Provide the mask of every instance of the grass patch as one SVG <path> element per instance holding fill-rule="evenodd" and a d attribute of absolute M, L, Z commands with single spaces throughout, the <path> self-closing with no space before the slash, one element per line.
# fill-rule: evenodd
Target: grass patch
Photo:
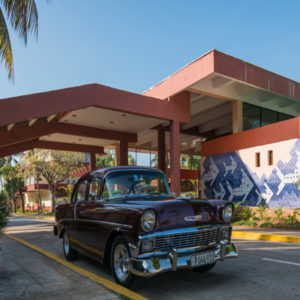
<path fill-rule="evenodd" d="M 244 225 L 245 221 L 246 220 L 240 220 L 233 223 L 233 225 L 235 225 L 239 226 Z"/>
<path fill-rule="evenodd" d="M 274 226 L 274 224 L 272 222 L 268 221 L 263 223 L 259 226 L 262 228 L 273 228 Z"/>
<path fill-rule="evenodd" d="M 257 222 L 253 220 L 247 220 L 246 222 L 245 220 L 244 226 L 256 227 L 257 226 Z"/>
<path fill-rule="evenodd" d="M 244 226 L 255 227 L 257 226 L 257 222 L 254 220 L 240 220 L 235 222 L 234 221 L 233 225 L 238 226 Z"/>

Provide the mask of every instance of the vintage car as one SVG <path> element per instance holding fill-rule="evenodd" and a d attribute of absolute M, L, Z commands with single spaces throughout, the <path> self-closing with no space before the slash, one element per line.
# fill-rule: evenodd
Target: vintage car
<path fill-rule="evenodd" d="M 193 200 L 189 198 L 178 198 L 171 194 L 165 174 L 158 169 L 142 167 L 110 167 L 91 172 L 82 177 L 75 186 L 70 203 L 60 204 L 56 209 L 56 222 L 54 228 L 54 233 L 63 239 L 63 251 L 67 260 L 74 260 L 79 252 L 100 261 L 109 263 L 116 282 L 129 288 L 133 282 L 135 276 L 149 277 L 162 272 L 173 271 L 183 268 L 189 268 L 201 272 L 208 271 L 213 268 L 217 261 L 239 256 L 237 249 L 231 241 L 231 229 L 230 222 L 233 212 L 233 206 L 231 202 L 220 200 Z"/>

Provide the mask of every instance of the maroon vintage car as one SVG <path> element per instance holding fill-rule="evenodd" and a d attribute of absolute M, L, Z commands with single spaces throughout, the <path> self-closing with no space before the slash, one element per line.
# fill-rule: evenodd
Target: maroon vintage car
<path fill-rule="evenodd" d="M 165 174 L 158 169 L 141 167 L 111 167 L 94 171 L 84 176 L 77 182 L 72 195 L 71 203 L 59 205 L 56 210 L 56 223 L 54 229 L 55 234 L 63 238 L 63 251 L 68 260 L 76 259 L 78 252 L 82 253 L 100 261 L 109 263 L 116 282 L 128 287 L 132 284 L 135 275 L 147 277 L 166 271 L 174 271 L 181 268 L 190 268 L 202 272 L 211 270 L 217 261 L 221 261 L 227 258 L 238 256 L 237 248 L 231 242 L 231 227 L 229 223 L 233 212 L 233 203 L 221 200 L 196 200 L 175 197 L 170 193 Z"/>

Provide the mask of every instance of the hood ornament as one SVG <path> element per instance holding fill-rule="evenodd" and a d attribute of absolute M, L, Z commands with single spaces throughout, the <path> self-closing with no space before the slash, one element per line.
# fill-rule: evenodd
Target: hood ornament
<path fill-rule="evenodd" d="M 203 216 L 201 215 L 198 215 L 194 216 L 188 216 L 183 219 L 187 222 L 192 222 L 199 221 L 203 220 Z"/>

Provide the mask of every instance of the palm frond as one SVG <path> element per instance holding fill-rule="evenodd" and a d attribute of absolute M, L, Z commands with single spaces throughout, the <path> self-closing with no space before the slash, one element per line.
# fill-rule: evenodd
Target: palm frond
<path fill-rule="evenodd" d="M 14 77 L 13 57 L 12 53 L 12 49 L 8 30 L 6 22 L 3 14 L 1 8 L 0 10 L 0 53 L 1 61 L 3 61 L 7 70 L 8 70 L 8 78 L 13 79 Z"/>
<path fill-rule="evenodd" d="M 34 0 L 0 0 L 0 2 L 3 6 L 8 16 L 8 18 L 13 28 L 18 34 L 19 38 L 23 40 L 27 45 L 28 33 L 33 33 L 37 39 L 38 33 L 38 13 L 36 5 Z"/>

